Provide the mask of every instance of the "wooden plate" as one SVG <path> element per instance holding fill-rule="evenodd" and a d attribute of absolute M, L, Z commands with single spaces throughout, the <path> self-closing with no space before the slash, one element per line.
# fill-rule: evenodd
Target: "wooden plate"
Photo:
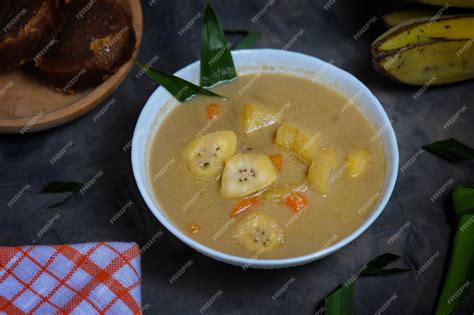
<path fill-rule="evenodd" d="M 39 81 L 21 69 L 6 73 L 0 73 L 0 133 L 23 133 L 43 130 L 55 127 L 77 118 L 91 110 L 114 91 L 127 75 L 135 61 L 142 38 L 143 28 L 143 21 L 140 0 L 117 0 L 129 13 L 131 23 L 134 29 L 136 37 L 136 43 L 130 60 L 121 66 L 116 73 L 98 86 L 90 89 L 73 94 L 66 94 L 58 92 Z"/>

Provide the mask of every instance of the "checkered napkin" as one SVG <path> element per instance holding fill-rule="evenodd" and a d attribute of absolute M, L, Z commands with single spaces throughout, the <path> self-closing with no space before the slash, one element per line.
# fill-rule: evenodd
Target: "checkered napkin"
<path fill-rule="evenodd" d="M 141 314 L 140 279 L 140 252 L 138 246 L 134 243 L 108 243 L 102 242 L 70 245 L 42 246 L 0 247 L 0 314 Z"/>

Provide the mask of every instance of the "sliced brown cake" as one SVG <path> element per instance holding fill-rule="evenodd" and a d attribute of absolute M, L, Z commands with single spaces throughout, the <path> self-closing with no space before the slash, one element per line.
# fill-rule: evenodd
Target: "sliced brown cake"
<path fill-rule="evenodd" d="M 51 43 L 61 27 L 58 0 L 0 0 L 0 71 L 7 71 L 21 65 L 30 60 L 34 59 L 36 55 Z"/>
<path fill-rule="evenodd" d="M 36 65 L 43 78 L 64 92 L 71 92 L 98 84 L 103 81 L 116 71 L 118 67 L 129 59 L 135 42 L 135 34 L 132 28 L 127 14 L 117 2 L 112 0 L 74 0 L 67 3 L 66 7 L 69 13 L 62 30 L 57 38 L 58 43 L 50 48 L 46 54 L 36 61 Z"/>

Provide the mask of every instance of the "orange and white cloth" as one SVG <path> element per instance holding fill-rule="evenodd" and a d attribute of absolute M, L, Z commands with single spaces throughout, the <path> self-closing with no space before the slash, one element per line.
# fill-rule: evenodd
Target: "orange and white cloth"
<path fill-rule="evenodd" d="M 140 273 L 140 250 L 136 243 L 106 242 L 68 245 L 41 246 L 0 247 L 0 314 L 141 314 Z"/>

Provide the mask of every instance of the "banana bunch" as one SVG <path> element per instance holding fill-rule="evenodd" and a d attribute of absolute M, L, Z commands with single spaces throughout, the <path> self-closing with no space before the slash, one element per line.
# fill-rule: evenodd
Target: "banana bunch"
<path fill-rule="evenodd" d="M 375 40 L 371 46 L 372 63 L 376 70 L 394 80 L 411 85 L 438 85 L 451 83 L 474 78 L 474 13 L 468 14 L 458 7 L 474 8 L 474 0 L 459 0 L 446 2 L 438 0 L 417 0 L 421 4 L 438 5 L 443 7 L 423 6 L 416 6 L 388 12 L 382 16 L 385 24 L 391 28 Z M 456 8 L 449 9 L 451 6 Z"/>

